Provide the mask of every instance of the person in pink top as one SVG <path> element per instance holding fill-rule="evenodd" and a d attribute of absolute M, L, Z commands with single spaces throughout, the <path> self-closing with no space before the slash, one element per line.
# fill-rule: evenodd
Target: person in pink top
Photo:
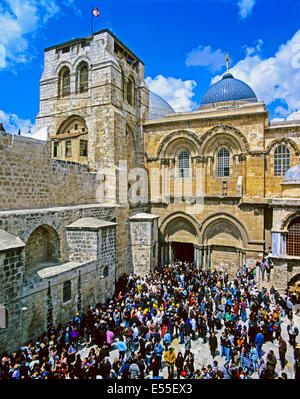
<path fill-rule="evenodd" d="M 111 348 L 111 344 L 113 343 L 114 337 L 114 333 L 110 330 L 108 329 L 106 333 L 106 339 L 109 349 Z"/>

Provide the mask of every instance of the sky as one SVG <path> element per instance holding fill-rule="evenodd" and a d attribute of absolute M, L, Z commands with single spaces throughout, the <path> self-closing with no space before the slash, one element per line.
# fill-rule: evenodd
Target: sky
<path fill-rule="evenodd" d="M 162 96 L 177 111 L 187 111 L 197 109 L 206 90 L 226 72 L 226 53 L 229 53 L 231 73 L 251 86 L 260 100 L 265 102 L 270 112 L 270 120 L 276 121 L 300 119 L 300 0 L 101 0 L 0 0 L 0 119 L 6 130 L 15 133 L 20 129 L 23 134 L 35 133 L 35 119 L 39 109 L 39 83 L 43 69 L 44 48 L 69 40 L 90 35 L 91 31 L 91 8 L 98 7 L 101 16 L 93 18 L 94 31 L 108 28 L 145 63 L 145 79 L 149 89 Z"/>

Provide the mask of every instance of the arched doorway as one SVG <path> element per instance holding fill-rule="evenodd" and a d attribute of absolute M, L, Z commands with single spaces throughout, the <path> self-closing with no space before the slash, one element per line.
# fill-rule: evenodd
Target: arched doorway
<path fill-rule="evenodd" d="M 60 253 L 59 246 L 59 238 L 57 233 L 55 229 L 48 225 L 41 225 L 32 232 L 27 241 L 25 249 L 25 273 L 29 275 L 36 272 L 50 263 L 55 263 L 59 262 Z"/>
<path fill-rule="evenodd" d="M 169 217 L 167 221 L 161 226 L 163 243 L 161 245 L 162 265 L 176 260 L 196 263 L 195 254 L 195 248 L 198 243 L 198 233 L 195 225 L 186 215 L 174 215 L 173 217 Z"/>
<path fill-rule="evenodd" d="M 234 276 L 237 270 L 241 267 L 244 262 L 245 253 L 244 248 L 245 244 L 243 234 L 240 227 L 237 222 L 226 216 L 219 215 L 209 220 L 204 224 L 203 235 L 203 245 L 206 250 L 206 265 L 213 269 L 222 270 L 226 269 L 231 276 Z"/>

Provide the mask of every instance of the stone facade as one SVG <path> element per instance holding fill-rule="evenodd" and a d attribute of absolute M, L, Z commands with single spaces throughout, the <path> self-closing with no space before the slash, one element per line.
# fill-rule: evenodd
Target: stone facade
<path fill-rule="evenodd" d="M 195 253 L 194 259 L 200 267 L 228 268 L 230 274 L 234 275 L 238 268 L 244 264 L 253 266 L 272 245 L 272 219 L 276 217 L 270 204 L 272 198 L 281 196 L 283 176 L 274 176 L 274 152 L 279 145 L 286 145 L 290 154 L 290 166 L 299 163 L 300 128 L 299 122 L 269 123 L 265 103 L 250 103 L 242 105 L 226 103 L 226 111 L 222 104 L 209 107 L 190 113 L 173 113 L 160 120 L 153 120 L 144 122 L 145 164 L 149 172 L 151 212 L 159 216 L 160 242 L 160 257 L 162 264 L 174 259 L 178 243 L 193 243 Z M 228 149 L 230 156 L 229 177 L 217 177 L 217 154 L 221 147 Z M 189 177 L 182 178 L 178 177 L 178 155 L 185 150 L 189 155 Z"/>
<path fill-rule="evenodd" d="M 47 129 L 48 140 L 42 141 L 0 132 L 0 303 L 8 310 L 8 328 L 0 330 L 0 350 L 12 350 L 25 341 L 42 333 L 50 323 L 67 323 L 77 311 L 86 311 L 89 305 L 105 301 L 114 293 L 115 281 L 124 273 L 147 274 L 159 264 L 163 265 L 181 257 L 191 260 L 200 268 L 226 269 L 232 277 L 243 264 L 251 266 L 272 246 L 274 263 L 271 280 L 282 291 L 291 280 L 299 279 L 300 257 L 289 257 L 286 252 L 286 237 L 290 224 L 299 214 L 298 187 L 284 183 L 282 174 L 275 174 L 274 156 L 280 145 L 288 149 L 290 166 L 299 164 L 300 122 L 271 123 L 264 103 L 230 103 L 208 106 L 193 112 L 170 114 L 159 120 L 149 120 L 149 91 L 145 83 L 143 62 L 106 28 L 86 38 L 76 39 L 45 49 L 44 68 L 40 83 L 40 107 L 36 122 L 36 129 Z M 132 187 L 129 177 L 134 168 L 140 168 L 148 183 L 148 193 L 136 203 L 126 195 Z M 229 152 L 229 176 L 218 177 L 218 153 L 222 147 Z M 188 155 L 188 174 L 183 176 L 179 167 L 179 156 L 183 152 Z"/>

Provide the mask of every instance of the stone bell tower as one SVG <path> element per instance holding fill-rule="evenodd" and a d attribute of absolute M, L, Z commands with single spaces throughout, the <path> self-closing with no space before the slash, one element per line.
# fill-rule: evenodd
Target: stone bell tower
<path fill-rule="evenodd" d="M 148 118 L 149 100 L 149 93 L 144 80 L 144 64 L 140 59 L 108 30 L 104 29 L 89 36 L 68 41 L 45 49 L 44 56 L 44 68 L 40 83 L 40 109 L 36 121 L 38 130 L 46 126 L 52 142 L 52 156 L 61 159 L 85 163 L 91 171 L 95 171 L 100 167 L 111 168 L 122 160 L 127 160 L 130 168 L 143 165 L 143 150 L 142 121 Z M 87 150 L 83 152 L 77 144 L 78 138 L 87 139 Z M 57 152 L 57 146 L 62 148 Z"/>

